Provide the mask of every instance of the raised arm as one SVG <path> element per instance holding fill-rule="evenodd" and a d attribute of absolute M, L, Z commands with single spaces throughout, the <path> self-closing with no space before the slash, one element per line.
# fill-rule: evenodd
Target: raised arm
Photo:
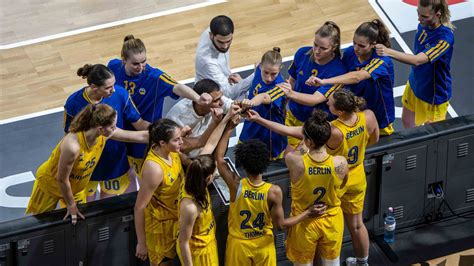
<path fill-rule="evenodd" d="M 287 136 L 291 136 L 299 139 L 303 139 L 303 135 L 302 128 L 301 126 L 290 127 L 273 121 L 262 118 L 256 111 L 252 110 L 248 110 L 247 112 L 249 120 L 257 123 L 281 135 Z"/>
<path fill-rule="evenodd" d="M 361 69 L 362 70 L 348 72 L 348 73 L 334 77 L 333 77 L 326 79 L 321 79 L 317 77 L 310 77 L 306 82 L 306 84 L 313 86 L 323 86 L 331 84 L 356 84 L 364 80 L 371 78 L 370 74 L 365 70 Z"/>
<path fill-rule="evenodd" d="M 198 216 L 198 209 L 195 203 L 191 199 L 187 198 L 183 198 L 180 203 L 179 210 L 180 214 L 179 219 L 179 227 L 178 244 L 180 248 L 181 252 L 181 256 L 183 264 L 183 266 L 189 266 L 193 265 L 192 260 L 191 251 L 189 245 L 189 241 L 191 238 L 194 224 Z"/>
<path fill-rule="evenodd" d="M 163 179 L 163 172 L 160 166 L 156 163 L 152 161 L 145 161 L 143 168 L 141 184 L 137 197 L 134 209 L 134 217 L 136 233 L 137 237 L 136 256 L 137 257 L 142 260 L 145 260 L 147 256 L 146 238 L 145 229 L 145 219 L 144 212 L 147 205 L 152 197 L 154 192 L 158 187 L 161 183 Z"/>
<path fill-rule="evenodd" d="M 80 150 L 79 143 L 74 134 L 67 134 L 64 138 L 60 146 L 61 151 L 58 166 L 58 170 L 57 179 L 62 196 L 66 203 L 67 207 L 67 212 L 64 218 L 63 217 L 64 221 L 70 214 L 72 219 L 72 224 L 76 224 L 77 220 L 77 215 L 83 219 L 85 218 L 82 214 L 78 209 L 73 195 L 69 179 L 71 172 L 75 162 L 79 156 Z"/>
<path fill-rule="evenodd" d="M 200 95 L 198 94 L 192 89 L 186 85 L 178 83 L 173 87 L 173 93 L 181 97 L 189 99 L 201 105 L 207 105 L 211 103 L 212 99 L 212 98 L 208 93 L 204 93 Z"/>
<path fill-rule="evenodd" d="M 228 142 L 234 127 L 228 126 L 225 130 L 218 144 L 214 155 L 217 165 L 218 170 L 222 178 L 223 178 L 229 189 L 230 194 L 230 198 L 232 202 L 235 200 L 236 195 L 240 182 L 240 178 L 238 175 L 231 171 L 227 163 L 224 159 L 226 151 L 228 146 Z"/>
<path fill-rule="evenodd" d="M 403 63 L 415 66 L 418 66 L 429 62 L 429 59 L 427 55 L 423 52 L 421 52 L 415 55 L 401 52 L 395 50 L 390 48 L 388 48 L 382 44 L 376 44 L 376 51 L 379 56 L 388 56 L 393 58 Z"/>

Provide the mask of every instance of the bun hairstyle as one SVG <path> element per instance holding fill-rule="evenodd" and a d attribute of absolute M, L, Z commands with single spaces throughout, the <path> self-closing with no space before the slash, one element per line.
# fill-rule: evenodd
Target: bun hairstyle
<path fill-rule="evenodd" d="M 341 58 L 341 36 L 340 38 L 341 32 L 339 26 L 334 22 L 330 21 L 326 21 L 315 33 L 315 35 L 317 35 L 323 38 L 330 38 L 332 41 L 332 46 L 335 47 L 334 54 L 335 52 L 336 57 Z"/>
<path fill-rule="evenodd" d="M 216 168 L 216 164 L 214 158 L 209 154 L 204 154 L 196 157 L 190 164 L 186 172 L 185 183 L 184 187 L 186 192 L 194 197 L 197 204 L 203 209 L 207 209 L 210 204 L 207 197 L 207 179 L 210 175 L 214 174 Z"/>
<path fill-rule="evenodd" d="M 264 54 L 261 59 L 261 65 L 265 64 L 276 65 L 280 65 L 281 67 L 282 61 L 282 57 L 280 53 L 281 49 L 278 47 L 274 47 L 273 49 L 266 52 Z"/>
<path fill-rule="evenodd" d="M 367 22 L 362 23 L 355 31 L 355 35 L 362 36 L 367 38 L 370 44 L 374 44 L 377 43 L 382 44 L 387 47 L 391 47 L 390 38 L 388 31 L 386 27 L 383 23 L 383 22 L 378 19 L 374 19 L 373 21 Z"/>
<path fill-rule="evenodd" d="M 363 110 L 366 104 L 366 102 L 364 98 L 355 96 L 352 92 L 346 89 L 339 89 L 341 90 L 336 90 L 332 95 L 332 96 L 334 100 L 334 106 L 337 110 L 349 113 L 357 112 Z"/>
<path fill-rule="evenodd" d="M 327 113 L 319 109 L 315 109 L 313 112 L 311 117 L 304 123 L 303 128 L 303 134 L 305 139 L 309 139 L 314 144 L 315 148 L 319 148 L 326 144 L 330 137 L 331 133 L 331 128 L 330 124 L 327 119 L 328 115 Z"/>
<path fill-rule="evenodd" d="M 146 49 L 144 44 L 141 39 L 137 39 L 132 35 L 129 35 L 125 36 L 121 52 L 121 56 L 123 60 L 127 60 L 132 54 L 135 54 L 146 53 Z"/>
<path fill-rule="evenodd" d="M 84 66 L 79 68 L 76 73 L 77 73 L 77 75 L 87 80 L 88 85 L 92 85 L 93 84 L 97 86 L 101 86 L 104 85 L 105 81 L 108 79 L 112 78 L 114 75 L 112 71 L 106 66 L 102 64 L 97 64 L 93 65 L 89 64 L 85 64 Z"/>

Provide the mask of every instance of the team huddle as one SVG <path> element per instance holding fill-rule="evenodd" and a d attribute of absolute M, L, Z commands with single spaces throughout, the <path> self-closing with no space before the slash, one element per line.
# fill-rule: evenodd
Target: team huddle
<path fill-rule="evenodd" d="M 145 44 L 132 35 L 125 36 L 120 59 L 111 59 L 107 65 L 83 65 L 76 74 L 87 81 L 87 85 L 70 95 L 65 103 L 64 136 L 54 149 L 49 159 L 39 167 L 26 213 L 37 214 L 53 210 L 59 205 L 67 208 L 65 219 L 70 216 L 73 224 L 84 217 L 76 205 L 133 191 L 140 185 L 134 211 L 137 240 L 136 256 L 143 260 L 149 258 L 151 265 L 172 265 L 173 258 L 178 255 L 182 265 L 219 265 L 215 232 L 216 228 L 208 186 L 213 180 L 217 171 L 227 184 L 231 200 L 228 217 L 228 234 L 225 258 L 226 265 L 277 265 L 273 231 L 287 229 L 286 256 L 295 265 L 338 265 L 345 223 L 351 235 L 355 258 L 349 260 L 355 265 L 368 265 L 369 239 L 362 217 L 366 187 L 364 160 L 366 147 L 378 142 L 380 136 L 392 135 L 395 110 L 393 93 L 394 73 L 392 58 L 412 66 L 403 97 L 402 123 L 407 128 L 445 119 L 451 93 L 450 61 L 453 53 L 454 35 L 446 0 L 421 0 L 417 10 L 420 23 L 415 38 L 414 55 L 391 50 L 389 34 L 384 24 L 378 19 L 363 23 L 354 32 L 353 45 L 341 52 L 340 28 L 330 20 L 316 30 L 313 44 L 297 49 L 286 80 L 280 72 L 284 64 L 278 47 L 264 53 L 254 72 L 246 78 L 231 72 L 229 61 L 234 29 L 233 21 L 227 16 L 216 16 L 200 37 L 196 55 L 196 82 L 192 88 L 178 82 L 161 70 L 148 65 Z M 285 159 L 291 182 L 291 215 L 285 219 L 283 208 L 283 194 L 280 187 L 263 181 L 262 176 L 271 160 Z M 224 158 L 232 132 L 243 119 L 243 128 L 234 152 L 236 161 L 245 171 L 245 177 L 240 177 L 230 169 Z M 182 98 L 164 115 L 163 110 L 164 99 L 169 96 L 174 99 Z"/>

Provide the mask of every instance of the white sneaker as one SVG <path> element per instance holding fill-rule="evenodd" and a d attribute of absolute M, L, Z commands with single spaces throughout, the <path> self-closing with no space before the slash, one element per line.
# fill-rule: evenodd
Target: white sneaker
<path fill-rule="evenodd" d="M 348 259 L 347 257 L 345 261 L 346 265 L 347 266 L 357 266 L 357 259 L 354 257 L 348 257 Z"/>

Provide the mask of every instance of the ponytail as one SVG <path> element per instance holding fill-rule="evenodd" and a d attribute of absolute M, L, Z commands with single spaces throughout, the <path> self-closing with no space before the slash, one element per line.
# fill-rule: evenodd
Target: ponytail
<path fill-rule="evenodd" d="M 141 39 L 137 39 L 132 35 L 127 35 L 124 39 L 124 40 L 121 52 L 121 56 L 123 60 L 125 60 L 129 58 L 132 54 L 135 54 L 146 53 L 146 49 L 144 44 Z"/>
<path fill-rule="evenodd" d="M 200 155 L 195 158 L 188 167 L 186 172 L 185 185 L 184 187 L 186 192 L 191 195 L 199 206 L 203 209 L 207 209 L 210 204 L 207 197 L 207 179 L 210 175 L 214 174 L 216 168 L 216 164 L 214 158 L 208 154 Z"/>
<path fill-rule="evenodd" d="M 77 75 L 87 80 L 88 85 L 92 85 L 93 84 L 97 86 L 101 86 L 104 85 L 105 81 L 108 79 L 112 78 L 114 75 L 112 71 L 106 66 L 102 64 L 97 64 L 93 65 L 89 64 L 85 64 L 84 66 L 79 68 L 76 73 L 77 73 Z"/>
<path fill-rule="evenodd" d="M 383 22 L 378 19 L 371 20 L 373 21 L 363 23 L 356 29 L 355 34 L 355 35 L 362 36 L 367 38 L 370 44 L 380 43 L 387 47 L 391 47 L 390 38 L 388 31 L 386 27 L 383 23 Z"/>
<path fill-rule="evenodd" d="M 117 116 L 117 112 L 113 108 L 106 104 L 89 104 L 78 114 L 74 118 L 70 125 L 69 132 L 74 133 L 88 130 L 92 128 L 100 126 L 104 127 L 112 125 Z"/>
<path fill-rule="evenodd" d="M 281 67 L 282 61 L 282 57 L 280 53 L 280 48 L 278 47 L 274 47 L 273 50 L 268 51 L 262 56 L 260 65 L 266 64 L 275 65 L 280 65 Z"/>
<path fill-rule="evenodd" d="M 334 100 L 334 106 L 337 110 L 342 111 L 346 113 L 351 113 L 360 111 L 364 108 L 366 103 L 364 98 L 355 96 L 352 92 L 346 89 L 342 89 L 335 91 L 332 95 L 332 96 Z"/>
<path fill-rule="evenodd" d="M 341 32 L 339 26 L 334 22 L 330 21 L 326 21 L 315 33 L 315 35 L 317 35 L 323 38 L 330 38 L 332 42 L 332 46 L 336 48 L 335 49 L 334 52 L 337 58 L 341 58 Z"/>
<path fill-rule="evenodd" d="M 420 0 L 419 3 L 420 6 L 425 7 L 431 6 L 431 8 L 436 14 L 436 12 L 440 12 L 440 20 L 441 24 L 451 29 L 451 30 L 455 30 L 455 26 L 452 24 L 451 20 L 451 16 L 447 1 L 445 0 Z"/>

